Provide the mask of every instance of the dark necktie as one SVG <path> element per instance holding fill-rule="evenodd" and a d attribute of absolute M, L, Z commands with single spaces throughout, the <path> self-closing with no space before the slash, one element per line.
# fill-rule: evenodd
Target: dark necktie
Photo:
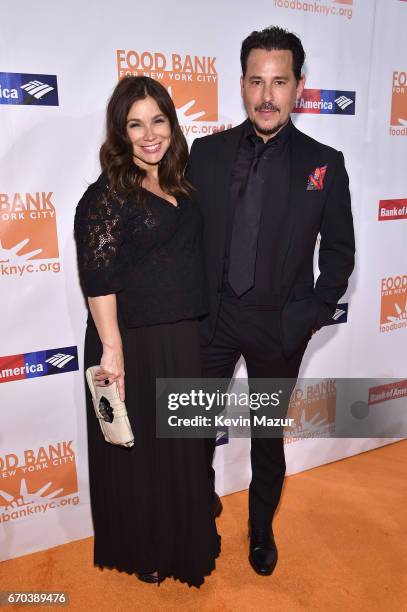
<path fill-rule="evenodd" d="M 260 156 L 264 149 L 264 143 L 255 141 L 255 148 L 254 157 L 249 171 L 246 185 L 243 192 L 237 200 L 234 217 L 230 248 L 228 278 L 228 282 L 236 294 L 240 296 L 254 286 L 258 237 L 262 206 L 262 179 L 258 171 Z"/>

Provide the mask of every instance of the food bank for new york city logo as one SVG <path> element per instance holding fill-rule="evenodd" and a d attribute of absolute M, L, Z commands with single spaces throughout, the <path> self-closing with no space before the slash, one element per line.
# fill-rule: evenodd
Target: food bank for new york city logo
<path fill-rule="evenodd" d="M 296 387 L 292 393 L 290 400 L 287 417 L 294 419 L 295 426 L 287 429 L 286 443 L 294 442 L 301 439 L 328 436 L 335 431 L 336 407 L 336 399 L 337 395 L 335 379 L 328 379 L 312 384 L 308 384 L 304 387 L 300 385 Z"/>
<path fill-rule="evenodd" d="M 391 107 L 390 130 L 390 135 L 394 136 L 407 135 L 407 71 L 394 71 L 392 77 L 392 96 Z"/>
<path fill-rule="evenodd" d="M 168 90 L 174 101 L 180 123 L 194 121 L 218 121 L 218 77 L 215 65 L 216 57 L 203 56 L 183 55 L 176 53 L 166 55 L 160 52 L 141 52 L 133 50 L 117 50 L 117 66 L 119 79 L 129 76 L 148 76 L 157 80 Z"/>
<path fill-rule="evenodd" d="M 56 211 L 52 200 L 54 192 L 47 192 L 23 193 L 18 192 L 14 193 L 0 193 L 0 276 L 21 276 L 24 272 L 45 271 L 60 272 L 60 262 L 40 263 L 35 260 L 54 259 L 59 257 L 56 218 Z"/>
<path fill-rule="evenodd" d="M 21 518 L 33 513 L 36 509 L 29 507 L 39 504 L 38 511 L 45 511 L 48 507 L 53 508 L 63 505 L 50 501 L 76 493 L 78 489 L 75 452 L 72 447 L 73 441 L 69 440 L 26 450 L 20 453 L 8 453 L 0 456 L 0 523 L 15 518 Z"/>
<path fill-rule="evenodd" d="M 381 283 L 381 303 L 380 326 L 380 332 L 386 332 L 407 327 L 407 275 L 399 275 L 382 278 Z"/>

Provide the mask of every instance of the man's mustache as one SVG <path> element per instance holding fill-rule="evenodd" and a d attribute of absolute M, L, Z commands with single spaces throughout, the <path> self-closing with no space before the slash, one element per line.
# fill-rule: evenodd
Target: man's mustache
<path fill-rule="evenodd" d="M 280 109 L 278 107 L 271 103 L 264 103 L 255 107 L 255 111 L 277 111 L 277 113 Z"/>

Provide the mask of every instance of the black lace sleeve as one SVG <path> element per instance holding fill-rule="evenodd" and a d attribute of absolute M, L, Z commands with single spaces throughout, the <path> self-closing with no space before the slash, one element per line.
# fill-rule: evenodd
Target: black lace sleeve
<path fill-rule="evenodd" d="M 77 249 L 78 265 L 80 277 L 85 295 L 91 297 L 106 295 L 119 292 L 124 287 L 125 263 L 125 256 L 123 250 L 125 221 L 124 216 L 126 206 L 123 201 L 114 191 L 110 189 L 106 181 L 100 179 L 89 187 L 79 202 L 75 211 L 74 231 Z"/>

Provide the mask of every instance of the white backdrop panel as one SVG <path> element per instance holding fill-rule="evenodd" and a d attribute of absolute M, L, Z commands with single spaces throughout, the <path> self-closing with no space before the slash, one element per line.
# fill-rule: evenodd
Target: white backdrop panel
<path fill-rule="evenodd" d="M 303 377 L 402 377 L 405 372 L 406 327 L 383 332 L 379 325 L 395 312 L 401 324 L 406 318 L 405 309 L 407 288 L 382 296 L 381 279 L 407 275 L 405 220 L 378 222 L 379 199 L 406 199 L 405 136 L 390 136 L 393 72 L 407 72 L 405 31 L 407 3 L 400 0 L 325 0 L 299 3 L 291 0 L 258 0 L 253 11 L 244 0 L 207 2 L 203 11 L 202 5 L 181 0 L 175 4 L 165 0 L 135 5 L 130 0 L 81 2 L 74 0 L 64 6 L 47 0 L 35 2 L 5 0 L 0 7 L 0 19 L 4 26 L 0 43 L 0 72 L 58 76 L 59 106 L 0 104 L 2 135 L 0 142 L 0 264 L 34 265 L 34 271 L 11 274 L 1 269 L 2 302 L 0 372 L 5 366 L 3 357 L 14 356 L 14 365 L 25 362 L 21 355 L 44 350 L 51 355 L 78 347 L 79 369 L 57 370 L 61 375 L 14 380 L 3 378 L 0 387 L 2 404 L 9 408 L 0 428 L 0 559 L 10 558 L 91 535 L 82 359 L 86 309 L 78 284 L 72 228 L 75 205 L 88 184 L 99 175 L 98 150 L 103 138 L 105 105 L 118 79 L 117 50 L 161 53 L 169 64 L 173 55 L 211 58 L 217 87 L 199 89 L 196 84 L 181 92 L 174 83 L 173 97 L 189 142 L 222 125 L 236 125 L 245 118 L 240 96 L 240 43 L 249 32 L 274 24 L 293 30 L 301 37 L 307 54 L 305 69 L 308 89 L 355 92 L 355 114 L 293 114 L 296 126 L 317 139 L 343 151 L 350 180 L 358 246 L 357 266 L 342 302 L 349 303 L 348 323 L 326 327 L 311 339 L 301 370 Z M 290 474 L 373 448 L 391 440 L 329 440 L 305 440 L 287 445 L 287 469 Z M 231 440 L 216 450 L 217 491 L 223 494 L 246 488 L 250 479 L 249 440 Z M 12 227 L 7 220 L 11 202 L 23 201 L 27 194 L 49 194 L 50 208 L 32 224 L 18 219 Z M 197 99 L 190 112 L 205 111 L 205 120 L 192 119 L 180 110 L 186 100 Z M 402 120 L 407 120 L 407 104 L 399 103 Z M 14 252 L 12 248 L 28 238 L 28 242 Z M 236 375 L 246 375 L 241 361 Z M 39 247 L 43 252 L 29 255 Z"/>

